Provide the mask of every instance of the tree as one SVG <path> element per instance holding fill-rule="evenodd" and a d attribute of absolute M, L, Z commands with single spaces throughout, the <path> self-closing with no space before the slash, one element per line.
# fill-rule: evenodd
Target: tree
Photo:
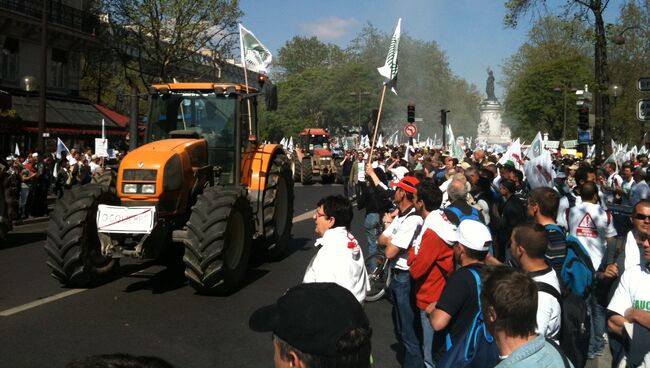
<path fill-rule="evenodd" d="M 637 90 L 637 82 L 639 77 L 650 76 L 650 30 L 650 0 L 645 0 L 637 2 L 628 2 L 622 5 L 616 24 L 610 28 L 610 34 L 624 36 L 625 43 L 620 45 L 616 44 L 611 45 L 610 52 L 610 61 L 612 83 L 620 87 L 614 95 L 613 86 L 611 90 L 613 98 L 612 119 L 611 125 L 612 129 L 612 138 L 618 142 L 626 142 L 630 144 L 643 144 L 644 135 L 647 130 L 644 123 L 637 120 L 636 115 L 636 106 L 639 99 L 647 98 L 647 94 Z"/>
<path fill-rule="evenodd" d="M 594 104 L 596 116 L 596 123 L 594 129 L 594 140 L 596 144 L 596 161 L 601 159 L 600 153 L 603 147 L 603 138 L 606 144 L 604 144 L 605 156 L 610 156 L 612 147 L 607 143 L 611 140 L 610 125 L 610 103 L 608 91 L 610 82 L 607 54 L 606 33 L 603 15 L 609 3 L 609 0 L 565 0 L 565 4 L 562 8 L 562 15 L 566 18 L 576 17 L 587 22 L 589 13 L 594 17 L 594 69 L 596 85 L 594 96 Z M 517 26 L 518 19 L 536 7 L 544 7 L 547 3 L 542 0 L 508 0 L 505 4 L 507 11 L 504 21 L 505 25 L 513 28 Z"/>
<path fill-rule="evenodd" d="M 188 63 L 200 61 L 201 55 L 209 54 L 211 59 L 227 56 L 236 39 L 237 21 L 242 14 L 238 0 L 213 0 L 205 1 L 183 0 L 104 0 L 104 10 L 109 15 L 110 27 L 108 40 L 127 68 L 134 68 L 145 85 L 154 79 L 165 81 L 178 74 L 182 74 Z"/>
<path fill-rule="evenodd" d="M 335 67 L 345 61 L 345 56 L 342 50 L 336 45 L 323 43 L 315 37 L 307 38 L 295 35 L 291 41 L 287 41 L 283 47 L 278 51 L 278 60 L 276 64 L 283 69 L 286 75 L 291 75 L 300 73 L 311 68 L 330 68 Z"/>
<path fill-rule="evenodd" d="M 513 56 L 506 61 L 502 68 L 504 76 L 502 84 L 506 87 L 505 108 L 504 119 L 510 124 L 515 134 L 530 140 L 539 131 L 547 131 L 552 139 L 568 138 L 575 139 L 576 132 L 575 94 L 570 90 L 575 87 L 580 88 L 585 84 L 591 84 L 593 71 L 590 67 L 587 29 L 580 23 L 574 20 L 569 21 L 552 17 L 542 17 L 535 23 L 528 34 L 528 39 Z M 567 125 L 565 130 L 564 123 L 565 93 L 566 99 Z"/>

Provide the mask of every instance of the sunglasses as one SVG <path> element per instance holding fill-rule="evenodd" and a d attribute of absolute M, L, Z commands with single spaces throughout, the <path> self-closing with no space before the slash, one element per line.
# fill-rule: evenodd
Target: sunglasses
<path fill-rule="evenodd" d="M 639 214 L 638 212 L 638 214 L 634 214 L 632 217 L 635 219 L 645 221 L 643 220 L 650 219 L 650 215 Z"/>

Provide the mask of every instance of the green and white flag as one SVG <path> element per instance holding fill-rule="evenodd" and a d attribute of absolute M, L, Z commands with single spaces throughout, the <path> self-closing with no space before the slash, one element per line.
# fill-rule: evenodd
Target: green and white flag
<path fill-rule="evenodd" d="M 401 22 L 401 18 L 399 18 L 395 31 L 391 39 L 389 49 L 384 66 L 377 68 L 380 75 L 384 77 L 384 84 L 392 89 L 390 90 L 397 95 L 396 88 L 398 69 L 398 52 L 400 33 Z"/>
<path fill-rule="evenodd" d="M 272 60 L 271 52 L 257 39 L 253 33 L 240 24 L 239 23 L 240 45 L 242 64 L 244 67 L 259 73 L 265 73 Z"/>
<path fill-rule="evenodd" d="M 531 160 L 541 155 L 542 151 L 542 139 L 541 132 L 538 132 L 530 146 L 528 148 L 525 154 Z"/>

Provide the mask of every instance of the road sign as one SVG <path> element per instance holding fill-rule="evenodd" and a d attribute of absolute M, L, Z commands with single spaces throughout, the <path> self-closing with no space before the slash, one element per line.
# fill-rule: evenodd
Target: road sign
<path fill-rule="evenodd" d="M 404 133 L 407 137 L 412 138 L 417 134 L 417 126 L 413 124 L 406 124 L 404 127 Z"/>
<path fill-rule="evenodd" d="M 643 77 L 638 79 L 638 83 L 637 87 L 639 91 L 650 91 L 650 77 Z"/>
<path fill-rule="evenodd" d="M 577 142 L 578 144 L 591 143 L 590 130 L 578 130 L 578 137 Z"/>
<path fill-rule="evenodd" d="M 650 121 L 650 100 L 646 99 L 638 100 L 637 118 L 642 121 Z"/>

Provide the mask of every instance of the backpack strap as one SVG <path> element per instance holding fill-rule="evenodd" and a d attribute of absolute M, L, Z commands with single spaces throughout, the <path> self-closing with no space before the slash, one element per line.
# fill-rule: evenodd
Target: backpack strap
<path fill-rule="evenodd" d="M 568 359 L 564 353 L 556 343 L 551 339 L 547 337 L 546 336 L 546 341 L 555 348 L 558 353 L 561 357 L 565 368 L 570 368 L 571 366 L 568 360 Z"/>
<path fill-rule="evenodd" d="M 445 211 L 449 211 L 455 215 L 458 221 L 458 223 L 453 224 L 457 226 L 458 226 L 462 220 L 462 217 L 465 216 L 462 212 L 461 210 L 454 206 L 449 206 L 443 210 Z"/>
<path fill-rule="evenodd" d="M 562 310 L 562 298 L 560 292 L 552 286 L 550 284 L 543 282 L 539 281 L 535 281 L 535 283 L 538 289 L 538 291 L 546 293 L 552 296 L 557 300 L 560 307 Z M 559 338 L 560 333 L 560 329 L 558 332 L 552 336 L 550 337 L 553 338 Z"/>
<path fill-rule="evenodd" d="M 564 229 L 560 226 L 556 224 L 549 224 L 544 226 L 547 227 L 545 228 L 556 231 L 562 234 L 563 234 L 564 237 L 566 237 L 566 234 Z"/>
<path fill-rule="evenodd" d="M 591 258 L 578 239 L 570 235 L 566 238 L 566 244 L 567 248 L 571 248 L 576 254 L 581 259 L 582 259 L 592 273 L 593 274 L 596 272 L 591 261 Z"/>

